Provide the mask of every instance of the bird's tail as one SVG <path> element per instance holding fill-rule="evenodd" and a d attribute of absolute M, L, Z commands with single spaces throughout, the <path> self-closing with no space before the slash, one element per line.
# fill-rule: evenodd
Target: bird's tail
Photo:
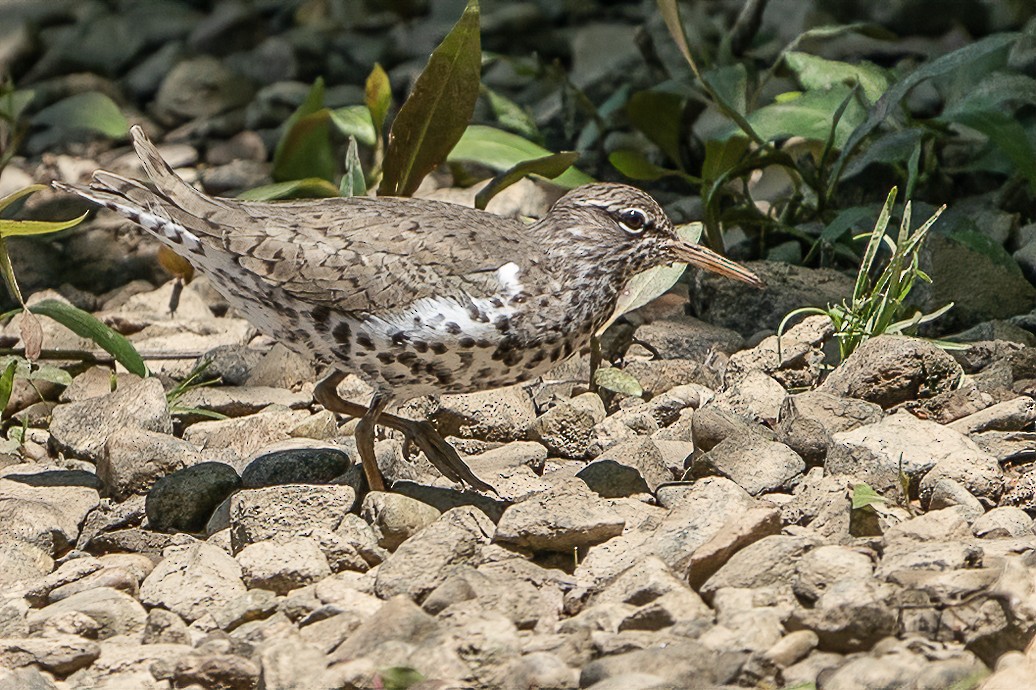
<path fill-rule="evenodd" d="M 157 186 L 154 192 L 140 182 L 101 169 L 94 173 L 89 185 L 72 184 L 59 181 L 52 182 L 55 188 L 76 194 L 119 213 L 142 226 L 179 253 L 189 258 L 189 254 L 205 255 L 206 248 L 202 238 L 220 236 L 223 229 L 218 220 L 231 210 L 223 202 L 199 192 L 180 178 L 162 158 L 140 127 L 134 126 L 131 130 L 135 148 L 145 170 Z"/>

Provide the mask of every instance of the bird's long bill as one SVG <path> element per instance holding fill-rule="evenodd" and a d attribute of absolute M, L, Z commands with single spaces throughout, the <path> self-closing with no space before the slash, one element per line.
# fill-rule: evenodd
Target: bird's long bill
<path fill-rule="evenodd" d="M 759 288 L 765 285 L 754 273 L 742 266 L 701 245 L 680 242 L 671 245 L 679 261 L 738 280 Z"/>

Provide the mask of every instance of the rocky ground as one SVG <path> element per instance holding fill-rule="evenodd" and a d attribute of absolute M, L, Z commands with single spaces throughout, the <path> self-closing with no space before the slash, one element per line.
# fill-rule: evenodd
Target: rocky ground
<path fill-rule="evenodd" d="M 0 690 L 101 690 L 394 688 L 619 689 L 740 687 L 911 688 L 1025 688 L 1036 671 L 1036 532 L 1036 350 L 1034 296 L 1036 225 L 1018 227 L 1017 216 L 957 200 L 950 212 L 974 217 L 1010 263 L 933 234 L 921 261 L 935 283 L 916 296 L 927 311 L 956 302 L 941 324 L 969 347 L 951 352 L 904 337 L 876 337 L 834 370 L 831 325 L 810 317 L 777 342 L 772 333 L 787 311 L 844 299 L 853 279 L 834 270 L 752 261 L 769 286 L 761 292 L 702 275 L 612 327 L 604 346 L 646 389 L 642 398 L 588 391 L 589 361 L 582 355 L 534 385 L 479 394 L 410 401 L 400 413 L 432 421 L 500 495 L 482 496 L 449 484 L 392 436 L 378 441 L 379 459 L 394 491 L 362 495 L 349 420 L 337 418 L 313 403 L 311 364 L 253 331 L 200 276 L 185 287 L 174 315 L 168 310 L 175 286 L 154 262 L 157 245 L 116 217 L 102 213 L 57 241 L 8 242 L 17 273 L 32 300 L 69 300 L 123 333 L 148 357 L 153 376 L 143 380 L 105 365 L 70 365 L 71 385 L 17 379 L 3 419 L 10 420 L 0 461 Z M 405 84 L 460 10 L 447 2 L 425 22 L 402 24 L 384 12 L 339 33 L 283 15 L 275 3 L 221 2 L 208 14 L 187 3 L 167 2 L 159 22 L 132 3 L 116 13 L 107 3 L 13 2 L 0 11 L 0 63 L 34 88 L 37 112 L 75 93 L 97 90 L 111 95 L 133 122 L 143 123 L 183 174 L 211 192 L 230 194 L 270 181 L 270 155 L 282 124 L 318 74 L 327 77 L 329 106 L 361 102 L 363 77 L 385 55 L 394 83 Z M 483 3 L 486 50 L 510 43 L 551 58 L 563 53 L 572 82 L 598 96 L 639 57 L 630 36 L 642 21 L 651 35 L 665 35 L 653 7 L 618 7 L 581 24 L 539 2 Z M 0 179 L 0 196 L 35 181 L 80 180 L 99 167 L 139 176 L 128 148 L 81 141 L 58 128 L 36 126 Z M 524 181 L 493 200 L 492 211 L 537 216 L 556 193 Z M 95 350 L 95 345 L 43 318 L 46 349 Z M 548 120 L 564 108 L 555 91 L 530 86 L 522 101 Z M 27 209 L 38 218 L 70 218 L 68 198 L 42 193 Z M 518 71 L 496 64 L 483 75 L 492 88 L 522 87 Z M 470 204 L 475 192 L 427 184 L 421 194 Z M 677 193 L 662 201 L 679 221 L 694 213 L 695 204 Z M 339 388 L 344 397 L 363 401 L 370 389 L 353 377 Z M 0 346 L 18 346 L 19 316 L 0 329 Z"/>

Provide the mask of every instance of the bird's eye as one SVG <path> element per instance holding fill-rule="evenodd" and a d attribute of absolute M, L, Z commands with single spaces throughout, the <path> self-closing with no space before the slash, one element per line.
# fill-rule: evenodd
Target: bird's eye
<path fill-rule="evenodd" d="M 628 208 L 619 212 L 618 217 L 618 221 L 626 231 L 634 234 L 638 234 L 644 230 L 648 224 L 648 220 L 647 216 L 642 210 L 635 208 Z"/>

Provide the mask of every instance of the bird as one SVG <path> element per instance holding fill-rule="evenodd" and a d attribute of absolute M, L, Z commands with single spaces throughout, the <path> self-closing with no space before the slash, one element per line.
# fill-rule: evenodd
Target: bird
<path fill-rule="evenodd" d="M 500 388 L 535 379 L 582 348 L 615 311 L 620 294 L 634 276 L 654 267 L 681 262 L 759 287 L 762 283 L 754 273 L 706 247 L 681 240 L 663 209 L 647 192 L 619 183 L 590 183 L 566 192 L 540 220 L 530 223 L 447 202 L 397 197 L 352 197 L 263 202 L 214 197 L 197 190 L 177 175 L 138 125 L 130 129 L 134 148 L 153 187 L 111 172 L 96 170 L 87 186 L 55 180 L 53 186 L 104 206 L 136 223 L 207 276 L 229 303 L 261 332 L 317 363 L 321 373 L 313 396 L 325 409 L 360 419 L 353 433 L 369 491 L 387 490 L 373 450 L 376 424 L 402 432 L 445 477 L 486 493 L 495 489 L 476 475 L 427 420 L 413 420 L 385 412 L 391 403 L 431 394 L 464 393 Z M 344 400 L 337 393 L 337 385 L 352 372 L 375 390 L 368 404 Z"/>

